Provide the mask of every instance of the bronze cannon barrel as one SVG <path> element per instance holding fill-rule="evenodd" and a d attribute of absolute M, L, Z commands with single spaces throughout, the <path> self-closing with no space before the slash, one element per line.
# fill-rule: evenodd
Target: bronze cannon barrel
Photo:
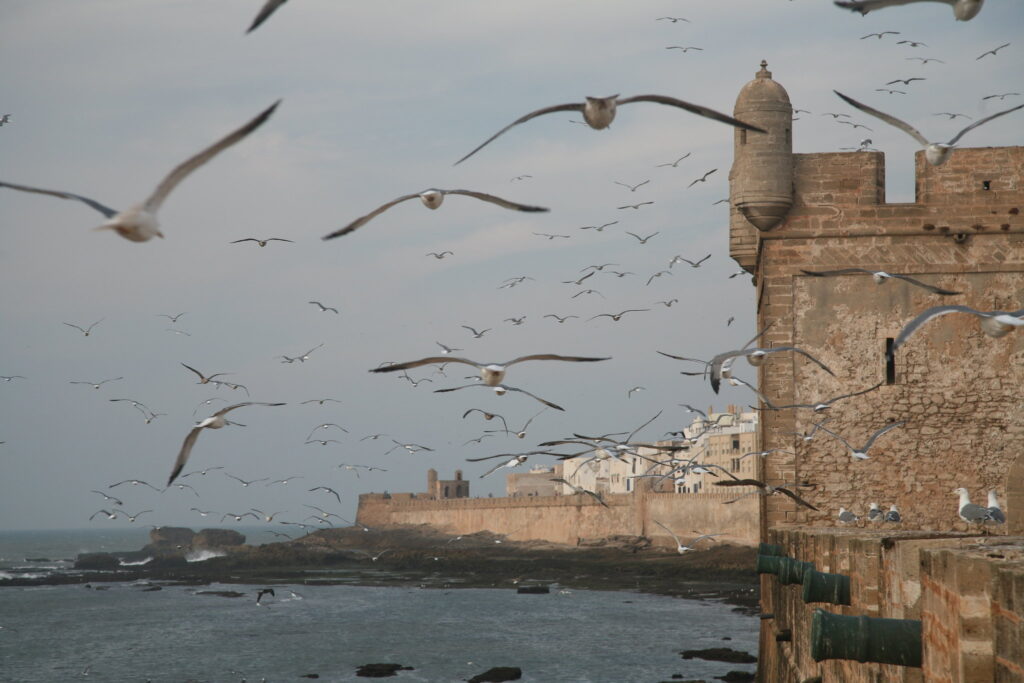
<path fill-rule="evenodd" d="M 828 659 L 843 659 L 905 666 L 920 667 L 922 663 L 922 622 L 918 620 L 908 620 L 847 616 L 833 614 L 819 608 L 813 613 L 811 629 L 811 656 L 816 662 Z"/>
<path fill-rule="evenodd" d="M 813 570 L 804 572 L 803 579 L 803 590 L 802 595 L 804 603 L 817 603 L 821 602 L 840 605 L 850 605 L 850 579 L 849 575 L 825 573 Z"/>

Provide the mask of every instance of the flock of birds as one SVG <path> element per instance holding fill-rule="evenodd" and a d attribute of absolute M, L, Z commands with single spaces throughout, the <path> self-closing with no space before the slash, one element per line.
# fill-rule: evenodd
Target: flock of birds
<path fill-rule="evenodd" d="M 688 457 L 689 450 L 718 425 L 705 415 L 699 428 L 674 432 L 681 438 L 665 446 L 634 443 L 636 434 L 660 416 L 660 412 L 635 430 L 594 436 L 578 434 L 538 444 L 534 450 L 466 459 L 472 462 L 501 459 L 480 477 L 519 467 L 538 454 L 566 461 L 588 456 L 578 467 L 603 459 L 635 458 L 645 462 L 648 470 L 635 476 L 680 484 L 691 473 L 723 476 L 716 486 L 753 489 L 739 496 L 780 494 L 811 510 L 819 509 L 799 495 L 799 489 L 813 487 L 805 481 L 776 484 L 736 477 L 727 468 Z M 2 188 L 80 202 L 102 214 L 105 220 L 96 230 L 109 230 L 134 243 L 163 237 L 156 214 L 174 189 L 192 173 L 263 126 L 282 103 L 278 100 L 236 129 L 174 167 L 145 200 L 120 211 L 80 194 L 0 181 Z M 369 372 L 394 373 L 415 386 L 432 378 L 413 379 L 407 371 L 433 365 L 443 377 L 449 364 L 472 366 L 478 372 L 471 383 L 434 390 L 437 394 L 484 386 L 498 395 L 521 394 L 545 406 L 518 430 L 512 430 L 503 416 L 474 407 L 464 412 L 462 419 L 479 412 L 485 421 L 500 420 L 503 429 L 485 430 L 475 441 L 501 434 L 523 440 L 532 421 L 547 410 L 565 411 L 559 404 L 504 381 L 510 366 L 529 361 L 597 363 L 611 358 L 538 353 L 523 355 L 504 362 L 483 362 L 449 354 L 463 350 L 436 341 L 442 354 L 403 362 L 387 362 Z M 454 163 L 460 165 L 515 127 L 546 114 L 570 112 L 582 115 L 582 124 L 599 131 L 610 127 L 619 106 L 634 103 L 659 104 L 758 135 L 767 131 L 705 106 L 664 95 L 648 94 L 631 96 L 586 97 L 584 101 L 544 107 L 517 117 Z M 835 373 L 807 351 L 796 346 L 752 347 L 760 334 L 741 348 L 721 352 L 706 361 L 659 352 L 673 359 L 699 363 L 701 369 L 681 373 L 705 377 L 716 394 L 723 383 L 746 388 L 769 410 L 804 408 L 820 414 L 839 401 L 874 391 L 879 385 L 805 404 L 777 405 L 731 371 L 738 357 L 757 367 L 771 354 L 794 353 L 831 375 Z M 121 499 L 108 492 L 119 486 L 145 487 L 161 493 L 173 489 L 200 493 L 183 479 L 225 469 L 219 465 L 189 472 L 184 471 L 203 431 L 238 425 L 227 417 L 242 408 L 284 406 L 283 402 L 245 401 L 225 405 L 195 424 L 185 436 L 163 489 L 136 478 L 110 484 L 106 491 L 92 490 L 110 504 L 90 516 L 133 521 L 152 510 L 128 514 Z M 474 190 L 430 188 L 394 198 L 322 237 L 327 241 L 350 234 L 398 204 L 416 199 L 429 209 L 439 209 L 448 195 L 467 197 L 519 212 L 542 213 L 550 210 Z M 908 323 L 896 339 L 889 353 L 904 345 L 925 323 L 953 312 L 977 316 L 985 334 L 997 338 L 1024 324 L 1024 311 L 982 311 L 959 305 L 930 307 Z M 908 123 L 836 91 L 844 102 L 913 136 L 925 149 L 929 164 L 945 163 L 960 138 L 984 123 L 1024 108 L 1024 103 L 972 122 L 946 143 L 932 143 Z M 843 444 L 854 460 L 866 460 L 877 439 L 907 422 L 891 422 L 873 432 L 863 444 L 824 426 L 826 419 L 799 437 L 808 442 L 820 431 Z M 824 278 L 857 274 L 870 275 L 878 285 L 894 279 L 944 297 L 959 294 L 903 274 L 851 268 L 829 271 L 803 271 L 808 276 Z M 968 522 L 1006 521 L 992 491 L 987 509 L 970 503 L 966 489 L 958 489 L 960 518 Z M 625 278 L 637 273 L 613 270 L 614 262 L 584 266 L 576 278 L 564 282 L 580 287 L 594 276 Z M 301 521 L 280 521 L 307 529 L 349 521 L 316 505 L 306 505 L 312 512 Z M 207 373 L 180 363 L 198 378 L 197 384 L 249 393 L 245 385 L 224 379 L 229 373 Z M 220 514 L 221 521 L 251 518 L 271 522 L 285 511 L 265 512 L 254 507 L 240 514 L 191 508 L 203 517 Z M 700 257 L 673 256 L 666 268 L 647 276 L 646 285 L 671 274 L 678 263 L 699 269 L 712 255 Z M 862 13 L 920 0 L 835 1 L 835 5 Z M 967 21 L 979 13 L 984 0 L 943 0 L 952 6 L 957 20 Z M 580 487 L 568 472 L 551 480 L 606 507 L 601 493 Z M 655 522 L 673 538 L 679 554 L 723 534 L 703 534 L 686 544 L 667 525 Z M 338 440 L 314 437 L 321 430 L 349 431 L 336 423 L 321 423 L 309 433 L 304 444 L 326 446 Z M 894 504 L 886 514 L 873 502 L 866 516 L 870 522 L 900 522 L 900 515 Z M 412 453 L 435 450 L 421 444 L 401 442 L 382 433 L 364 436 L 361 441 L 389 438 L 394 447 Z M 147 424 L 164 415 L 133 399 L 111 397 L 110 402 L 127 403 L 142 414 Z M 248 480 L 220 471 L 246 488 L 252 485 L 285 486 L 296 477 Z M 286 0 L 268 0 L 249 28 L 249 33 L 263 24 Z M 604 318 L 615 324 L 627 315 L 651 312 L 647 307 L 595 314 L 588 321 Z M 261 248 L 294 240 L 280 237 L 245 237 L 230 244 L 252 243 Z M 305 363 L 323 343 L 295 356 L 280 355 L 282 363 Z M 87 325 L 63 322 L 88 338 L 104 318 Z M 124 377 L 93 381 L 75 380 L 69 383 L 99 389 Z M 637 183 L 613 181 L 632 195 L 651 182 L 648 178 Z M 379 467 L 342 463 L 338 467 L 359 475 L 359 471 L 386 471 Z M 324 492 L 341 503 L 341 495 L 331 487 L 320 485 L 308 489 L 309 493 Z M 522 275 L 505 280 L 499 288 L 513 288 L 532 278 Z M 339 315 L 338 308 L 311 299 L 318 312 Z M 866 125 L 846 120 L 847 114 L 829 113 L 837 122 L 861 129 Z M 626 231 L 642 247 L 661 232 L 644 235 Z M 189 333 L 174 326 L 183 314 L 164 314 L 176 335 Z M 652 200 L 617 206 L 622 211 L 639 211 Z M 706 181 L 719 169 L 713 168 L 692 180 L 687 188 Z M 619 220 L 579 228 L 599 232 L 618 224 Z M 451 249 L 424 254 L 439 261 L 455 255 Z M 838 519 L 847 524 L 860 518 L 841 507 Z M 492 330 L 463 325 L 475 340 Z M 568 239 L 571 235 L 534 232 L 545 240 Z M 690 153 L 656 166 L 675 169 Z M 543 315 L 561 324 L 580 315 Z M 580 290 L 572 298 L 603 294 L 589 287 Z M 339 399 L 319 398 L 302 403 L 323 405 Z M 503 322 L 521 326 L 526 316 L 506 318 Z M 217 396 L 203 401 L 193 413 L 215 401 L 228 401 Z M 917 77 L 887 82 L 908 85 L 922 79 Z M 703 49 L 695 46 L 668 46 L 685 52 Z M 996 56 L 1006 43 L 977 57 Z M 0 376 L 5 383 L 26 378 L 19 375 Z M 651 303 L 670 308 L 677 298 Z M 627 398 L 645 388 L 637 385 L 627 391 Z M 950 120 L 967 115 L 942 111 Z M 866 35 L 881 40 L 892 31 Z M 660 17 L 673 23 L 687 20 L 681 17 Z M 526 181 L 532 176 L 520 174 L 511 181 Z M 11 122 L 10 114 L 2 116 L 0 126 Z M 900 40 L 914 48 L 924 43 Z M 767 456 L 770 450 L 742 456 Z M 927 64 L 932 58 L 909 58 Z"/>

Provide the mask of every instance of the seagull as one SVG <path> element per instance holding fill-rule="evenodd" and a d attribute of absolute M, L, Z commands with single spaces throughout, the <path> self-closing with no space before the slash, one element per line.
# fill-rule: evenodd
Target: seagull
<path fill-rule="evenodd" d="M 681 262 L 685 262 L 694 268 L 700 267 L 703 262 L 709 259 L 713 255 L 709 253 L 708 255 L 702 258 L 695 262 L 677 255 L 670 261 L 669 265 L 670 269 L 676 263 Z"/>
<path fill-rule="evenodd" d="M 183 312 L 175 315 L 161 314 L 157 314 L 158 317 L 164 317 L 169 319 L 172 324 L 176 323 L 178 319 L 188 312 Z"/>
<path fill-rule="evenodd" d="M 324 343 L 321 343 L 302 354 L 293 359 L 303 363 L 307 360 L 309 360 L 310 354 L 314 351 L 324 346 Z"/>
<path fill-rule="evenodd" d="M 274 13 L 283 4 L 288 0 L 266 0 L 246 33 L 250 33 L 256 29 Z"/>
<path fill-rule="evenodd" d="M 988 502 L 987 511 L 989 514 L 989 519 L 998 524 L 1006 524 L 1006 517 L 997 500 L 996 493 L 994 490 L 988 490 Z"/>
<path fill-rule="evenodd" d="M 911 45 L 909 46 L 913 48 L 922 47 L 929 47 L 925 43 L 917 41 L 905 40 L 901 40 L 897 42 L 897 45 L 906 44 Z"/>
<path fill-rule="evenodd" d="M 664 17 L 660 17 L 656 19 L 656 21 L 667 20 L 672 23 L 676 23 L 682 21 L 688 23 L 692 23 L 688 19 L 681 17 L 672 17 L 666 16 Z"/>
<path fill-rule="evenodd" d="M 276 594 L 273 588 L 266 588 L 260 589 L 257 593 L 256 604 L 260 604 L 260 601 L 265 594 L 269 594 L 272 596 L 276 597 Z M 285 0 L 270 0 L 271 3 L 281 4 Z"/>
<path fill-rule="evenodd" d="M 826 112 L 821 114 L 823 116 L 831 116 L 835 119 L 842 117 L 850 118 L 850 114 L 840 113 L 836 113 Z"/>
<path fill-rule="evenodd" d="M 336 443 L 340 444 L 341 442 L 337 440 L 333 439 L 308 439 L 303 443 L 306 445 L 317 443 L 321 445 L 321 446 L 325 446 L 329 443 Z"/>
<path fill-rule="evenodd" d="M 321 312 L 331 311 L 338 315 L 339 312 L 337 308 L 336 308 L 323 305 L 320 301 L 310 301 L 307 303 L 318 306 Z"/>
<path fill-rule="evenodd" d="M 323 423 L 313 428 L 307 438 L 308 439 L 318 430 L 327 428 L 332 427 L 339 429 L 347 434 L 350 431 L 335 423 Z"/>
<path fill-rule="evenodd" d="M 504 384 L 490 385 L 476 383 L 457 387 L 434 390 L 434 393 L 444 393 L 474 387 L 483 387 L 488 386 L 492 388 L 497 396 L 502 396 L 509 391 L 522 393 L 538 401 L 547 406 L 563 412 L 565 409 L 558 405 L 537 396 L 525 390 Z"/>
<path fill-rule="evenodd" d="M 528 454 L 521 454 L 513 457 L 509 460 L 498 464 L 479 477 L 483 478 L 502 468 L 513 468 L 526 462 L 529 456 Z M 481 460 L 483 459 L 466 459 L 469 461 L 474 461 Z"/>
<path fill-rule="evenodd" d="M 254 238 L 253 237 L 236 240 L 229 243 L 234 244 L 251 241 L 257 243 L 259 247 L 265 247 L 270 241 L 279 241 L 291 243 L 295 242 L 292 240 L 281 238 L 274 238 L 274 237 L 262 239 Z"/>
<path fill-rule="evenodd" d="M 962 117 L 972 121 L 972 117 L 965 115 L 961 113 L 942 112 L 940 113 L 934 113 L 933 116 L 947 116 L 951 120 Z"/>
<path fill-rule="evenodd" d="M 302 476 L 292 476 L 285 478 L 272 481 L 266 485 L 268 487 L 272 485 L 277 484 L 287 485 L 292 479 L 296 479 L 303 478 Z"/>
<path fill-rule="evenodd" d="M 797 455 L 789 450 L 778 448 L 774 448 L 772 449 L 746 453 L 739 457 L 739 461 L 750 456 L 756 456 L 764 458 L 774 452 L 778 452 L 793 455 Z"/>
<path fill-rule="evenodd" d="M 851 457 L 855 459 L 865 460 L 870 457 L 866 454 L 875 441 L 881 436 L 892 429 L 905 425 L 907 421 L 900 421 L 891 423 L 873 433 L 863 447 L 857 448 L 851 445 L 846 439 L 825 427 L 820 427 L 821 431 L 826 432 L 844 444 L 849 449 Z"/>
<path fill-rule="evenodd" d="M 601 317 L 608 317 L 617 322 L 626 314 L 630 312 L 645 312 L 651 309 L 628 309 L 616 314 L 604 313 L 593 316 L 587 320 L 589 321 Z M 591 359 L 594 360 L 604 360 L 602 359 Z"/>
<path fill-rule="evenodd" d="M 198 423 L 189 433 L 184 440 L 181 448 L 173 467 L 167 483 L 169 485 L 177 478 L 188 459 L 195 443 L 203 429 L 219 429 L 225 426 L 229 421 L 223 416 L 238 408 L 252 405 L 275 406 L 286 405 L 282 403 L 248 402 L 244 402 L 225 407 Z"/>
<path fill-rule="evenodd" d="M 503 321 L 511 322 L 513 325 L 518 326 L 523 324 L 526 318 L 525 314 L 524 316 L 518 317 L 519 318 L 512 317 L 504 319 Z"/>
<path fill-rule="evenodd" d="M 658 167 L 669 167 L 676 168 L 680 162 L 684 160 L 692 154 L 688 152 L 684 156 L 680 157 L 673 162 L 668 162 L 656 165 Z"/>
<path fill-rule="evenodd" d="M 98 390 L 103 384 L 116 381 L 123 380 L 123 377 L 119 377 L 117 378 L 105 379 L 98 382 L 82 381 L 69 381 L 70 384 L 80 384 L 89 385 Z"/>
<path fill-rule="evenodd" d="M 188 484 L 178 483 L 173 485 L 173 486 L 177 488 L 181 491 L 185 490 L 186 488 L 190 490 L 198 497 L 199 497 L 198 491 Z M 163 491 L 169 490 L 170 487 L 166 487 Z"/>
<path fill-rule="evenodd" d="M 923 64 L 926 64 L 930 62 L 936 62 L 942 64 L 946 63 L 942 60 L 935 58 L 911 57 L 906 58 L 906 60 L 910 61 L 912 60 L 919 61 Z"/>
<path fill-rule="evenodd" d="M 749 364 L 756 367 L 761 366 L 768 354 L 784 351 L 793 351 L 804 356 L 816 364 L 828 373 L 834 376 L 833 372 L 825 365 L 805 351 L 795 346 L 779 346 L 767 348 L 747 348 L 729 351 L 718 354 L 709 361 L 710 369 L 710 383 L 714 392 L 718 394 L 721 378 L 731 376 L 731 369 L 732 359 L 744 356 Z"/>
<path fill-rule="evenodd" d="M 23 191 L 50 195 L 61 198 L 81 201 L 104 215 L 108 220 L 96 229 L 101 230 L 113 230 L 126 239 L 136 242 L 145 242 L 154 237 L 164 237 L 159 228 L 156 214 L 164 201 L 177 185 L 190 174 L 222 151 L 243 139 L 266 121 L 281 102 L 279 100 L 246 124 L 180 164 L 169 173 L 145 201 L 120 212 L 91 199 L 68 192 L 49 190 L 0 182 L 0 186 Z"/>
<path fill-rule="evenodd" d="M 757 480 L 751 479 L 739 479 L 735 480 L 716 481 L 712 483 L 717 486 L 753 486 L 758 487 L 760 495 L 772 495 L 780 493 L 789 497 L 795 501 L 798 505 L 817 511 L 818 509 L 803 499 L 784 485 L 777 486 L 773 486 Z"/>
<path fill-rule="evenodd" d="M 901 516 L 895 504 L 891 504 L 889 511 L 885 513 L 884 520 L 886 522 L 897 523 L 901 522 Z"/>
<path fill-rule="evenodd" d="M 151 510 L 144 510 L 139 512 L 132 515 L 122 512 L 127 519 L 130 523 L 134 523 L 137 518 L 143 514 L 154 512 Z"/>
<path fill-rule="evenodd" d="M 672 106 L 743 129 L 765 133 L 765 130 L 743 122 L 711 109 L 670 97 L 659 95 L 643 95 L 621 98 L 617 94 L 607 97 L 586 97 L 586 102 L 557 105 L 536 110 L 521 117 L 497 132 L 476 148 L 457 162 L 456 165 L 464 161 L 512 127 L 542 115 L 564 111 L 574 111 L 581 112 L 587 125 L 596 130 L 606 129 L 615 118 L 618 106 L 636 102 L 650 102 Z"/>
<path fill-rule="evenodd" d="M 1001 100 L 1001 101 L 1007 97 L 1012 96 L 1020 96 L 1020 93 L 1013 92 L 1009 92 L 1010 93 L 988 95 L 983 97 L 982 100 L 985 100 L 997 98 Z"/>
<path fill-rule="evenodd" d="M 990 54 L 994 56 L 996 55 L 998 51 L 1010 45 L 1010 43 L 1005 43 L 991 50 L 985 52 L 976 58 L 976 61 L 981 59 L 986 56 Z"/>
<path fill-rule="evenodd" d="M 498 288 L 511 288 L 516 286 L 522 283 L 527 279 L 534 280 L 534 278 L 527 276 L 515 276 L 517 277 L 508 278 L 502 282 L 505 282 Z"/>
<path fill-rule="evenodd" d="M 692 46 L 679 46 L 676 45 L 672 46 L 668 46 L 664 49 L 678 49 L 685 53 L 691 50 L 703 51 L 703 48 Z"/>
<path fill-rule="evenodd" d="M 447 256 L 454 255 L 454 251 L 446 250 L 439 253 L 437 252 L 430 252 L 424 255 L 428 256 L 433 256 L 435 259 L 440 260 L 444 259 Z"/>
<path fill-rule="evenodd" d="M 314 492 L 318 490 L 323 490 L 334 495 L 340 504 L 342 502 L 340 496 L 337 491 L 329 487 L 322 486 L 318 486 L 310 489 L 309 488 L 309 492 Z"/>
<path fill-rule="evenodd" d="M 504 431 L 507 434 L 514 434 L 515 437 L 521 439 L 526 438 L 527 430 L 534 419 L 547 410 L 547 408 L 545 408 L 540 411 L 528 419 L 521 429 L 515 432 L 512 432 L 508 429 L 506 424 Z M 495 432 L 500 430 L 485 430 L 489 432 Z"/>
<path fill-rule="evenodd" d="M 709 176 L 717 171 L 717 169 L 713 169 L 703 174 L 703 176 L 691 182 L 687 187 L 691 187 L 699 182 L 705 182 Z"/>
<path fill-rule="evenodd" d="M 160 416 L 165 416 L 168 414 L 162 413 L 156 413 L 152 411 L 149 411 L 138 406 L 134 406 L 143 414 L 145 424 L 149 424 L 155 419 Z"/>
<path fill-rule="evenodd" d="M 84 329 L 77 325 L 65 322 L 61 323 L 74 328 L 77 329 L 83 333 L 83 336 L 90 336 L 92 329 L 101 322 L 106 319 L 101 317 L 101 319 L 93 323 Z M 0 183 L 0 187 L 4 184 Z"/>
<path fill-rule="evenodd" d="M 95 490 L 91 490 L 91 492 L 96 493 L 104 497 L 104 499 L 108 501 L 112 501 L 116 505 L 123 505 L 123 501 L 115 497 L 109 495 L 101 491 Z"/>
<path fill-rule="evenodd" d="M 694 549 L 692 546 L 701 540 L 707 538 L 712 540 L 716 537 L 725 534 L 706 534 L 699 536 L 692 541 L 691 541 L 689 546 L 682 544 L 678 536 L 658 520 L 653 520 L 656 524 L 666 531 L 673 539 L 677 546 L 677 552 L 681 554 Z"/>
<path fill-rule="evenodd" d="M 895 35 L 899 35 L 901 33 L 897 31 L 881 31 L 883 32 L 870 33 L 860 38 L 862 40 L 872 37 L 876 37 L 880 40 L 887 34 Z"/>
<path fill-rule="evenodd" d="M 244 518 L 248 516 L 252 516 L 258 520 L 260 518 L 255 513 L 250 511 L 240 514 L 230 513 L 226 513 L 222 515 L 222 522 L 229 518 L 229 517 L 233 518 L 236 522 L 240 522 Z"/>
<path fill-rule="evenodd" d="M 556 238 L 570 238 L 570 235 L 554 234 L 533 232 L 534 235 L 539 236 L 546 237 L 550 241 Z"/>
<path fill-rule="evenodd" d="M 628 231 L 625 233 L 637 239 L 640 245 L 644 245 L 652 238 L 661 233 L 658 231 L 644 237 Z"/>
<path fill-rule="evenodd" d="M 18 375 L 11 376 L 0 376 L 0 380 L 2 380 L 5 382 L 10 382 L 16 379 L 27 379 L 27 377 Z"/>
<path fill-rule="evenodd" d="M 442 204 L 446 195 L 461 195 L 476 198 L 508 209 L 526 212 L 546 212 L 550 210 L 542 207 L 515 203 L 490 194 L 467 190 L 458 189 L 448 190 L 432 188 L 417 193 L 404 195 L 384 204 L 371 212 L 355 220 L 346 226 L 324 236 L 323 240 L 332 239 L 352 232 L 395 205 L 418 197 L 426 207 L 433 210 L 439 208 Z"/>
<path fill-rule="evenodd" d="M 482 363 L 468 359 L 455 357 L 429 357 L 417 360 L 370 369 L 370 372 L 378 373 L 409 369 L 435 363 L 459 363 L 475 366 L 479 371 L 481 379 L 486 386 L 493 387 L 500 386 L 505 377 L 507 368 L 516 363 L 535 360 L 548 360 L 572 362 L 592 362 L 609 360 L 609 357 L 596 357 L 564 356 L 553 354 L 532 354 L 501 363 Z"/>
<path fill-rule="evenodd" d="M 790 434 L 798 436 L 806 443 L 812 441 L 816 433 L 823 425 L 831 420 L 831 418 L 827 418 L 819 423 L 812 423 L 812 429 L 808 432 L 804 433 L 798 432 L 786 432 L 786 434 Z"/>
<path fill-rule="evenodd" d="M 402 443 L 392 439 L 396 446 L 389 450 L 385 455 L 390 453 L 398 448 L 402 448 L 413 454 L 421 450 L 433 452 L 434 449 L 414 443 Z"/>
<path fill-rule="evenodd" d="M 941 288 L 931 285 L 925 283 L 906 275 L 895 273 L 890 273 L 883 271 L 873 271 L 862 268 L 847 268 L 843 269 L 828 271 L 811 271 L 800 269 L 804 274 L 817 277 L 824 277 L 851 274 L 870 274 L 876 284 L 882 284 L 891 279 L 896 278 L 938 294 L 943 295 L 958 295 L 962 293 Z"/>
<path fill-rule="evenodd" d="M 992 518 L 987 508 L 974 504 L 970 502 L 969 494 L 966 488 L 961 487 L 953 490 L 952 493 L 959 495 L 959 505 L 958 512 L 961 519 L 969 524 L 976 523 L 981 523 Z"/>
<path fill-rule="evenodd" d="M 214 378 L 225 375 L 231 374 L 233 373 L 217 373 L 206 376 L 202 373 L 194 368 L 183 363 L 180 364 L 194 373 L 200 378 L 197 384 L 209 384 Z"/>
<path fill-rule="evenodd" d="M 475 328 L 465 325 L 460 326 L 470 331 L 474 338 L 479 339 L 483 337 L 486 332 L 491 331 L 492 328 L 488 328 L 478 331 Z M 447 362 L 445 361 L 437 361 L 440 362 Z M 396 367 L 392 369 L 397 369 Z"/>
<path fill-rule="evenodd" d="M 533 176 L 528 174 L 522 174 L 524 175 L 519 175 L 514 177 L 510 179 L 510 182 L 523 181 L 521 180 L 529 179 L 533 178 Z"/>
<path fill-rule="evenodd" d="M 650 205 L 654 203 L 653 201 L 647 201 L 645 202 L 641 202 L 639 203 L 626 205 L 617 207 L 617 209 L 621 210 L 628 209 L 632 209 L 639 210 L 639 208 L 646 205 Z"/>
<path fill-rule="evenodd" d="M 103 514 L 110 520 L 116 519 L 118 512 L 116 510 L 112 512 L 102 509 L 95 512 L 90 516 L 89 521 L 91 521 L 98 515 Z"/>
<path fill-rule="evenodd" d="M 109 485 L 107 489 L 112 488 L 128 483 L 133 486 L 137 486 L 141 485 L 146 486 L 158 492 L 161 492 L 161 490 L 146 482 L 142 480 L 132 479 L 128 479 Z"/>
<path fill-rule="evenodd" d="M 962 130 L 946 143 L 931 143 L 916 129 L 903 121 L 854 100 L 838 92 L 833 91 L 841 98 L 849 104 L 894 126 L 907 133 L 925 147 L 925 155 L 928 162 L 933 165 L 940 165 L 946 161 L 952 153 L 955 145 L 964 135 L 980 125 L 1011 112 L 1024 108 L 1024 104 L 1002 111 L 979 120 L 971 124 Z"/>
<path fill-rule="evenodd" d="M 886 85 L 892 85 L 898 83 L 903 83 L 904 85 L 908 85 L 914 81 L 922 81 L 927 79 L 923 77 L 912 77 L 905 79 L 897 79 L 887 82 Z"/>
<path fill-rule="evenodd" d="M 648 287 L 654 279 L 660 277 L 664 275 L 671 275 L 673 271 L 667 270 L 661 270 L 651 275 L 646 284 Z"/>
<path fill-rule="evenodd" d="M 859 516 L 843 507 L 839 507 L 838 520 L 842 523 L 847 524 L 854 523 L 859 520 Z"/>
<path fill-rule="evenodd" d="M 906 91 L 884 88 L 876 88 L 875 91 L 879 92 L 883 92 L 890 95 L 897 94 L 906 95 Z"/>
<path fill-rule="evenodd" d="M 858 128 L 862 128 L 871 132 L 874 130 L 868 127 L 861 124 L 856 123 L 849 121 L 838 121 L 838 123 L 847 125 L 851 125 L 854 129 Z M 892 92 L 898 92 L 897 90 Z"/>
<path fill-rule="evenodd" d="M 190 472 L 185 474 L 181 475 L 181 478 L 185 478 L 197 474 L 204 476 L 209 472 L 224 469 L 221 465 L 216 467 L 210 467 L 202 470 Z"/>
<path fill-rule="evenodd" d="M 631 398 L 631 395 L 636 392 L 646 390 L 646 388 L 638 385 L 631 388 L 627 391 L 627 398 Z"/>
<path fill-rule="evenodd" d="M 658 301 L 654 304 L 661 304 L 667 307 L 667 308 L 671 308 L 673 304 L 678 303 L 678 298 L 674 298 L 666 301 Z"/>
<path fill-rule="evenodd" d="M 593 276 L 596 271 L 592 270 L 579 278 L 575 280 L 567 281 L 562 281 L 563 284 L 571 284 L 581 286 L 583 281 Z"/>
<path fill-rule="evenodd" d="M 612 181 L 616 184 L 628 188 L 631 192 L 635 192 L 638 188 L 649 183 L 651 181 L 648 179 L 637 184 L 633 185 L 617 181 Z"/>
<path fill-rule="evenodd" d="M 11 115 L 9 114 L 3 114 L 0 118 L 0 127 L 1 127 L 5 124 L 10 123 L 12 122 Z"/>
<path fill-rule="evenodd" d="M 559 316 L 556 314 L 548 314 L 542 317 L 547 318 L 553 318 L 559 323 L 563 323 L 572 318 L 578 318 L 580 317 L 575 315 Z"/>
<path fill-rule="evenodd" d="M 414 380 L 407 372 L 403 372 L 399 377 L 399 378 L 407 380 L 415 389 L 419 384 L 423 382 L 433 382 L 433 380 L 429 378 L 423 378 L 419 380 Z"/>
<path fill-rule="evenodd" d="M 618 221 L 611 221 L 613 222 L 606 223 L 599 226 L 584 226 L 580 227 L 581 230 L 585 230 L 592 229 L 598 232 L 603 232 L 603 229 L 617 224 L 620 222 Z"/>
<path fill-rule="evenodd" d="M 781 410 L 793 408 L 809 408 L 818 413 L 828 410 L 832 404 L 844 399 L 866 394 L 877 389 L 882 386 L 882 382 L 863 390 L 838 396 L 813 404 L 793 404 L 782 406 L 774 406 L 764 395 L 757 392 L 759 397 L 765 402 L 769 410 Z M 736 382 L 744 384 L 756 392 L 756 390 L 748 384 L 741 381 Z M 730 378 L 731 383 L 734 378 Z"/>
<path fill-rule="evenodd" d="M 940 316 L 955 312 L 969 313 L 979 318 L 982 331 L 988 336 L 995 338 L 999 338 L 1006 335 L 1015 328 L 1024 326 L 1024 309 L 1011 312 L 999 311 L 979 311 L 966 306 L 951 305 L 929 308 L 907 323 L 895 339 L 886 356 L 890 359 L 894 356 L 896 349 L 906 342 L 924 323 Z"/>
<path fill-rule="evenodd" d="M 243 488 L 248 488 L 251 484 L 267 480 L 269 478 L 262 478 L 254 480 L 245 480 L 243 479 L 225 472 L 224 475 L 237 481 L 241 484 Z M 267 405 L 284 405 L 283 403 L 281 404 L 264 404 Z"/>
<path fill-rule="evenodd" d="M 550 481 L 561 483 L 569 487 L 575 495 L 587 495 L 591 497 L 606 508 L 609 508 L 608 504 L 605 502 L 599 494 L 592 491 L 576 485 L 562 478 L 551 478 Z"/>

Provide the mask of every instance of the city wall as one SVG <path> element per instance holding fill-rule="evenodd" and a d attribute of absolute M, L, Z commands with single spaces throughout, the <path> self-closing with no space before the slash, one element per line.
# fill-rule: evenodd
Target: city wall
<path fill-rule="evenodd" d="M 439 500 L 418 498 L 410 494 L 364 494 L 360 496 L 357 518 L 359 523 L 372 527 L 427 524 L 444 533 L 462 535 L 485 531 L 506 536 L 515 541 L 540 540 L 567 545 L 616 536 L 646 536 L 658 545 L 675 545 L 667 533 L 656 524 L 655 519 L 676 532 L 684 542 L 698 534 L 726 532 L 718 541 L 742 545 L 755 545 L 758 540 L 758 496 L 749 496 L 731 504 L 723 504 L 736 494 L 681 494 L 640 491 L 632 494 L 606 494 L 604 498 L 608 508 L 583 495 L 504 498 L 468 498 Z"/>

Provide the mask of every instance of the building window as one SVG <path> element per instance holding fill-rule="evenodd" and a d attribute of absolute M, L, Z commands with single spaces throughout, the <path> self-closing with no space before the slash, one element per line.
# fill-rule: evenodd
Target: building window
<path fill-rule="evenodd" d="M 739 132 L 740 145 L 745 145 L 747 142 L 747 129 L 740 129 Z"/>
<path fill-rule="evenodd" d="M 894 338 L 886 338 L 885 343 L 885 357 L 886 361 L 885 374 L 886 379 L 885 382 L 888 386 L 896 383 L 896 375 L 895 360 L 893 350 Z"/>
<path fill-rule="evenodd" d="M 733 439 L 732 444 L 732 448 L 735 452 L 736 451 L 740 449 L 740 443 L 739 439 Z"/>

